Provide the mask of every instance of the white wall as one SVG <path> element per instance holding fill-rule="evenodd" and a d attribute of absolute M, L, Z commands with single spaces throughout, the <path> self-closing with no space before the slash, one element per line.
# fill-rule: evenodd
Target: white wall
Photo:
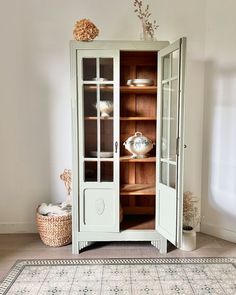
<path fill-rule="evenodd" d="M 208 0 L 206 15 L 207 19 L 206 28 L 206 52 L 205 97 L 204 128 L 203 155 L 203 181 L 202 222 L 201 231 L 214 235 L 236 242 L 236 137 L 236 47 L 235 20 L 236 2 L 233 0 L 224 1 L 223 5 L 221 0 Z"/>
<path fill-rule="evenodd" d="M 65 190 L 59 176 L 63 169 L 71 167 L 71 158 L 69 64 L 69 41 L 72 37 L 72 28 L 76 20 L 86 17 L 91 19 L 101 30 L 99 39 L 138 40 L 141 29 L 140 23 L 133 11 L 132 1 L 123 0 L 117 1 L 102 0 L 98 1 L 65 0 L 23 0 L 2 0 L 0 4 L 0 34 L 1 38 L 0 55 L 0 164 L 0 198 L 1 202 L 0 213 L 0 232 L 30 232 L 35 230 L 34 219 L 36 206 L 42 202 L 58 202 L 64 200 Z M 157 36 L 158 40 L 165 40 L 174 41 L 180 37 L 184 36 L 188 37 L 186 79 L 186 143 L 188 147 L 186 154 L 186 174 L 185 189 L 192 190 L 196 195 L 201 196 L 201 153 L 204 63 L 205 0 L 148 0 L 151 9 L 160 26 Z"/>

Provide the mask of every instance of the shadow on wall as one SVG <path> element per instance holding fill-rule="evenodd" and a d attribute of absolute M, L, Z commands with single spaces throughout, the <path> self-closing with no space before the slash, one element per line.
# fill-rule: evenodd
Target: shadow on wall
<path fill-rule="evenodd" d="M 203 149 L 203 197 L 204 197 L 202 210 L 203 218 L 203 223 L 219 227 L 231 231 L 236 231 L 235 227 L 236 219 L 236 159 L 236 101 L 236 67 L 228 68 L 223 68 L 210 61 L 206 63 L 205 82 L 205 101 Z"/>
<path fill-rule="evenodd" d="M 24 105 L 27 105 L 27 113 L 25 113 L 25 129 L 29 133 L 25 137 L 27 149 L 27 155 L 24 162 L 27 170 L 29 174 L 27 178 L 31 180 L 28 185 L 30 192 L 26 192 L 26 195 L 32 200 L 27 200 L 29 213 L 30 212 L 49 196 L 51 195 L 51 164 L 50 129 L 50 91 L 48 83 L 42 76 L 37 69 L 37 65 L 31 56 L 28 63 L 29 69 L 28 77 L 29 83 L 25 97 L 25 101 Z M 34 217 L 35 212 L 32 212 L 32 217 Z"/>

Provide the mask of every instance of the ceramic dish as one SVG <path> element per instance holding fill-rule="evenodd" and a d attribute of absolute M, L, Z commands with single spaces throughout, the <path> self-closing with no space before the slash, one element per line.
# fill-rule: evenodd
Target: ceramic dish
<path fill-rule="evenodd" d="M 127 85 L 132 86 L 152 86 L 154 84 L 153 80 L 149 79 L 131 79 L 127 81 Z"/>
<path fill-rule="evenodd" d="M 109 79 L 103 78 L 95 78 L 91 79 L 94 81 L 98 81 L 102 82 L 103 81 L 107 81 Z"/>
<path fill-rule="evenodd" d="M 103 158 L 112 158 L 113 156 L 113 152 L 100 152 L 100 157 Z M 91 151 L 90 154 L 91 156 L 96 157 L 97 157 L 98 153 L 97 151 Z"/>
<path fill-rule="evenodd" d="M 147 153 L 153 148 L 153 142 L 142 134 L 141 132 L 135 132 L 135 134 L 127 139 L 123 144 L 127 150 L 131 153 L 132 153 L 132 158 L 143 158 L 147 157 Z"/>
<path fill-rule="evenodd" d="M 113 111 L 113 102 L 110 100 L 100 100 L 99 104 L 99 108 L 101 113 L 101 117 L 106 118 L 106 117 L 110 117 L 110 115 Z M 98 104 L 96 104 L 96 109 L 98 106 Z"/>

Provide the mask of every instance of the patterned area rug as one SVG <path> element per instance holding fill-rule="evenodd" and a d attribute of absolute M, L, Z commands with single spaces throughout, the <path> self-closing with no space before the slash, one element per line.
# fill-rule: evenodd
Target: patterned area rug
<path fill-rule="evenodd" d="M 80 260 L 76 259 L 72 260 L 31 260 L 17 261 L 9 273 L 0 286 L 0 294 L 58 294 L 62 295 L 67 294 L 92 295 L 154 295 L 165 294 L 169 295 L 174 294 L 236 294 L 236 258 L 159 258 L 155 259 L 110 259 Z"/>

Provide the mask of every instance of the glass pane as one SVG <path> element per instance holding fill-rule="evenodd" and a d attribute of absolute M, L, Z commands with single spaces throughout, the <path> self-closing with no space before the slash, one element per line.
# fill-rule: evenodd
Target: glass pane
<path fill-rule="evenodd" d="M 168 132 L 169 128 L 169 100 L 170 102 L 169 95 L 170 97 L 169 93 L 170 91 L 169 82 L 162 85 L 162 118 L 161 137 L 161 158 L 168 158 L 169 155 L 168 150 L 168 146 L 169 136 Z"/>
<path fill-rule="evenodd" d="M 162 117 L 168 118 L 169 114 L 169 103 L 170 85 L 168 81 L 167 83 L 163 84 L 162 87 L 162 96 L 163 94 L 162 101 Z"/>
<path fill-rule="evenodd" d="M 100 58 L 100 78 L 106 80 L 113 80 L 113 58 Z"/>
<path fill-rule="evenodd" d="M 84 151 L 85 155 L 83 156 L 88 157 L 97 157 L 97 120 L 85 120 L 85 129 L 84 133 L 85 143 L 85 149 Z"/>
<path fill-rule="evenodd" d="M 113 180 L 113 162 L 101 162 L 101 182 L 112 182 Z"/>
<path fill-rule="evenodd" d="M 84 116 L 87 117 L 96 117 L 97 115 L 97 107 L 96 109 L 97 98 L 98 86 L 94 84 L 90 85 L 84 85 L 83 91 L 84 107 Z"/>
<path fill-rule="evenodd" d="M 161 162 L 160 171 L 161 169 L 160 174 L 160 182 L 166 185 L 168 185 L 168 174 L 167 170 L 168 168 L 168 164 L 163 162 Z"/>
<path fill-rule="evenodd" d="M 85 167 L 84 171 L 85 171 L 84 181 L 92 182 L 92 181 L 96 182 L 97 180 L 97 162 L 85 162 Z"/>
<path fill-rule="evenodd" d="M 171 77 L 175 77 L 178 76 L 178 72 L 179 56 L 179 50 L 175 50 L 177 51 L 172 52 L 171 56 L 172 60 L 172 64 Z"/>
<path fill-rule="evenodd" d="M 101 138 L 100 143 L 101 141 L 101 148 L 100 146 L 101 152 L 100 157 L 103 158 L 112 158 L 113 156 L 113 120 L 109 120 L 105 119 L 106 120 L 101 120 L 100 129 L 101 127 Z"/>
<path fill-rule="evenodd" d="M 84 96 L 83 94 L 84 102 L 83 104 L 84 108 L 84 128 L 85 150 L 85 157 L 96 157 L 97 147 L 97 111 L 96 107 L 97 97 L 97 86 L 95 85 L 84 85 Z"/>
<path fill-rule="evenodd" d="M 163 75 L 162 80 L 166 80 L 166 79 L 170 78 L 171 73 L 170 70 L 170 60 L 171 56 L 170 54 L 165 56 L 164 55 L 163 61 L 163 65 L 162 63 L 163 69 Z"/>
<path fill-rule="evenodd" d="M 100 112 L 101 117 L 106 118 L 112 117 L 113 113 L 113 85 L 100 85 Z"/>
<path fill-rule="evenodd" d="M 170 157 L 172 161 L 176 161 L 176 147 L 177 129 L 176 131 L 177 125 L 177 98 L 178 100 L 177 91 L 177 79 L 171 81 L 171 94 L 170 113 L 170 146 L 169 157 Z"/>
<path fill-rule="evenodd" d="M 83 80 L 92 80 L 96 78 L 96 58 L 83 58 L 82 65 L 83 63 Z"/>
<path fill-rule="evenodd" d="M 171 165 L 170 163 L 169 168 L 169 186 L 173 188 L 176 188 L 176 167 L 175 165 Z"/>
<path fill-rule="evenodd" d="M 113 86 L 111 85 L 102 85 L 100 88 L 100 115 L 101 113 L 100 122 L 100 137 L 101 147 L 100 145 L 101 153 L 101 157 L 113 157 Z"/>

